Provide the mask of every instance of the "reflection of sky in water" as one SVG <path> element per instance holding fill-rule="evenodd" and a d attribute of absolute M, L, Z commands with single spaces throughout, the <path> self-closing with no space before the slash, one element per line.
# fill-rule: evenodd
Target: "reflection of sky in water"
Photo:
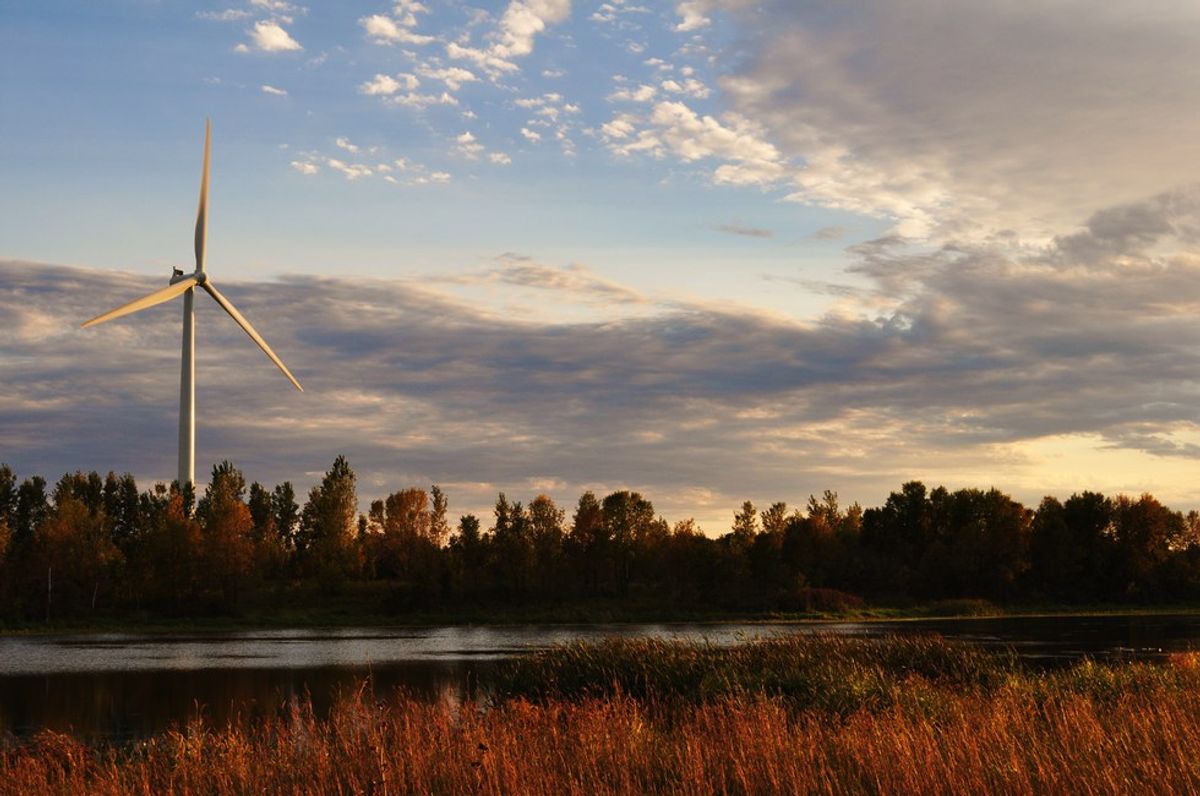
<path fill-rule="evenodd" d="M 78 672 L 268 668 L 366 667 L 404 663 L 496 660 L 554 644 L 615 636 L 697 640 L 722 646 L 757 637 L 800 632 L 822 632 L 846 635 L 933 632 L 989 647 L 1009 645 L 1026 657 L 1076 657 L 1080 655 L 1132 654 L 1150 658 L 1165 651 L 1194 648 L 1200 639 L 1200 616 L 1112 616 L 1108 617 L 1014 617 L 998 619 L 925 620 L 887 623 L 851 622 L 820 624 L 635 624 L 552 626 L 309 629 L 305 630 L 265 630 L 215 634 L 165 635 L 103 634 L 0 638 L 0 676 Z"/>
<path fill-rule="evenodd" d="M 247 631 L 238 633 L 161 636 L 110 634 L 0 638 L 0 732 L 27 736 L 45 727 L 103 739 L 141 738 L 187 721 L 199 712 L 216 725 L 276 714 L 290 704 L 310 699 L 317 714 L 323 714 L 338 694 L 361 688 L 366 677 L 375 696 L 385 698 L 398 688 L 417 697 L 453 705 L 487 696 L 499 661 L 519 652 L 571 641 L 616 636 L 699 640 L 721 645 L 777 634 L 823 632 L 845 635 L 932 632 L 987 647 L 1013 646 L 1026 659 L 1053 665 L 1084 655 L 1150 658 L 1200 645 L 1200 616 L 1129 616 L 1125 617 L 1024 617 L 999 619 L 809 624 L 709 624 L 483 627 Z"/>
<path fill-rule="evenodd" d="M 595 625 L 591 626 L 455 627 L 398 630 L 362 629 L 245 631 L 237 633 L 153 636 L 130 634 L 102 634 L 0 638 L 0 676 L 48 673 L 220 668 L 303 668 L 327 666 L 367 666 L 426 660 L 495 660 L 555 644 L 585 639 L 617 636 L 691 639 L 720 644 L 799 630 L 791 625 Z"/>

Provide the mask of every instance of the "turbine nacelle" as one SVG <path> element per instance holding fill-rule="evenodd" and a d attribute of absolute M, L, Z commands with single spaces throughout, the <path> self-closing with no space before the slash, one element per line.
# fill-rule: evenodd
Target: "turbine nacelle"
<path fill-rule="evenodd" d="M 170 285 L 174 285 L 180 282 L 191 279 L 195 280 L 197 286 L 202 286 L 209 280 L 205 271 L 196 271 L 192 273 L 184 273 L 181 269 L 175 268 L 172 276 L 169 282 Z"/>

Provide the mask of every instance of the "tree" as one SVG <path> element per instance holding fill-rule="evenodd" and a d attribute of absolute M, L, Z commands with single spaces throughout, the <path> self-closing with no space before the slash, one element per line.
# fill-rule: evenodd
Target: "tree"
<path fill-rule="evenodd" d="M 300 507 L 297 503 L 294 488 L 290 481 L 285 481 L 275 487 L 271 496 L 271 509 L 275 527 L 281 542 L 286 550 L 294 550 L 296 546 L 296 539 L 301 517 Z"/>
<path fill-rule="evenodd" d="M 30 542 L 36 529 L 49 513 L 50 507 L 46 494 L 46 481 L 40 476 L 33 476 L 24 480 L 18 489 L 13 524 L 14 544 L 21 545 Z"/>
<path fill-rule="evenodd" d="M 448 551 L 456 591 L 460 593 L 474 594 L 481 590 L 481 580 L 484 576 L 486 552 L 479 519 L 472 513 L 460 517 L 457 532 L 450 540 Z"/>
<path fill-rule="evenodd" d="M 95 610 L 102 583 L 108 579 L 114 566 L 121 560 L 121 554 L 111 540 L 103 510 L 93 511 L 81 500 L 68 491 L 61 494 L 54 507 L 36 528 L 33 575 L 45 576 L 48 616 L 52 602 L 71 612 L 86 608 Z"/>
<path fill-rule="evenodd" d="M 18 496 L 16 476 L 8 464 L 0 464 L 0 522 L 4 522 L 10 529 L 14 523 Z"/>
<path fill-rule="evenodd" d="M 253 524 L 253 535 L 256 543 L 269 536 L 277 535 L 272 511 L 271 494 L 263 485 L 256 481 L 250 485 L 247 504 Z"/>
<path fill-rule="evenodd" d="M 195 609 L 195 600 L 199 593 L 203 551 L 202 531 L 198 522 L 190 515 L 184 497 L 173 483 L 169 489 L 165 484 L 156 484 L 153 489 L 143 494 L 141 509 L 146 522 L 144 537 L 133 551 L 129 572 L 135 583 L 135 594 L 160 610 L 182 614 Z"/>
<path fill-rule="evenodd" d="M 127 552 L 143 530 L 138 489 L 134 477 L 128 473 L 118 477 L 110 470 L 105 480 L 103 490 L 104 511 L 110 522 L 112 537 L 117 546 Z"/>
<path fill-rule="evenodd" d="M 327 588 L 336 587 L 347 577 L 356 572 L 358 562 L 354 544 L 357 522 L 356 476 L 344 456 L 339 455 L 320 483 L 312 488 L 301 515 L 297 545 L 305 570 L 315 576 Z"/>
<path fill-rule="evenodd" d="M 559 509 L 549 496 L 540 494 L 529 504 L 529 522 L 530 534 L 534 552 L 534 565 L 536 589 L 543 594 L 561 594 L 564 584 L 561 579 L 564 532 L 565 511 Z"/>
<path fill-rule="evenodd" d="M 439 548 L 445 544 L 449 536 L 449 525 L 447 520 L 448 498 L 438 485 L 432 485 L 430 492 L 430 511 L 428 527 L 430 541 Z"/>
<path fill-rule="evenodd" d="M 500 493 L 494 508 L 495 522 L 492 531 L 492 581 L 507 597 L 522 599 L 530 593 L 533 579 L 534 563 L 534 551 L 530 530 L 529 518 L 521 502 L 510 504 L 504 493 Z"/>
<path fill-rule="evenodd" d="M 788 521 L 787 506 L 786 502 L 777 502 L 761 512 L 760 518 L 763 532 L 769 534 L 781 534 L 786 526 Z"/>
<path fill-rule="evenodd" d="M 752 502 L 747 500 L 743 503 L 741 508 L 735 515 L 731 531 L 736 543 L 744 549 L 750 545 L 758 532 L 757 510 Z"/>
<path fill-rule="evenodd" d="M 254 524 L 251 513 L 243 498 L 245 491 L 245 478 L 228 460 L 214 466 L 210 483 L 199 505 L 198 513 L 203 523 L 203 548 L 204 576 L 208 582 L 219 590 L 226 606 L 236 605 L 245 582 L 251 574 L 255 559 L 253 534 Z"/>
<path fill-rule="evenodd" d="M 837 491 L 825 490 L 820 500 L 811 494 L 807 505 L 807 513 L 810 518 L 817 518 L 821 520 L 831 529 L 836 529 L 839 525 L 843 516 L 840 510 Z"/>
<path fill-rule="evenodd" d="M 1117 585 L 1127 598 L 1146 599 L 1164 596 L 1168 590 L 1164 575 L 1172 548 L 1183 535 L 1185 525 L 1182 515 L 1167 508 L 1149 494 L 1144 494 L 1136 501 L 1124 496 L 1118 497 L 1113 506 L 1113 526 L 1117 555 Z"/>
<path fill-rule="evenodd" d="M 431 517 L 428 508 L 428 496 L 423 489 L 409 488 L 390 494 L 383 500 L 374 501 L 371 505 L 367 520 L 369 556 L 373 564 L 372 568 L 377 576 L 411 581 L 419 568 L 429 565 L 423 547 L 434 546 L 430 538 Z"/>
<path fill-rule="evenodd" d="M 657 530 L 654 526 L 656 520 L 653 505 L 639 493 L 622 490 L 607 495 L 602 504 L 603 520 L 607 537 L 611 542 L 615 556 L 617 588 L 622 595 L 627 593 L 633 577 L 639 549 L 644 549 L 643 538 Z"/>

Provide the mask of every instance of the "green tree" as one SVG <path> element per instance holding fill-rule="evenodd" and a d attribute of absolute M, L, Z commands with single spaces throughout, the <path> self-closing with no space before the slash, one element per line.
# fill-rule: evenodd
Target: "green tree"
<path fill-rule="evenodd" d="M 16 477 L 9 465 L 0 463 L 0 522 L 4 522 L 10 528 L 14 525 L 18 494 L 18 490 Z"/>
<path fill-rule="evenodd" d="M 300 526 L 301 511 L 296 499 L 294 488 L 290 481 L 285 481 L 275 487 L 271 496 L 271 509 L 276 530 L 283 546 L 286 550 L 293 551 L 296 547 L 296 535 Z"/>
<path fill-rule="evenodd" d="M 297 547 L 306 571 L 316 577 L 327 588 L 333 588 L 358 571 L 358 558 L 355 543 L 358 510 L 357 506 L 356 477 L 345 457 L 339 455 L 320 483 L 312 488 L 301 515 Z"/>
<path fill-rule="evenodd" d="M 46 493 L 46 481 L 40 476 L 32 476 L 24 480 L 18 488 L 13 523 L 14 544 L 23 545 L 32 541 L 34 531 L 49 514 L 50 506 Z"/>
<path fill-rule="evenodd" d="M 504 494 L 500 492 L 494 510 L 495 521 L 492 531 L 492 575 L 490 580 L 506 596 L 516 599 L 524 599 L 532 591 L 534 566 L 534 549 L 528 515 L 520 502 L 510 504 Z"/>
<path fill-rule="evenodd" d="M 543 594 L 561 594 L 566 585 L 563 579 L 563 551 L 565 511 L 561 510 L 549 496 L 540 494 L 530 503 L 528 512 L 530 533 L 534 555 L 534 576 L 538 591 Z"/>

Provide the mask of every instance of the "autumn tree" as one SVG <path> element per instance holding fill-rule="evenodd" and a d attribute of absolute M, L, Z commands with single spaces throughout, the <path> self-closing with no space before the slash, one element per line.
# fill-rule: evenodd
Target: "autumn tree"
<path fill-rule="evenodd" d="M 93 510 L 67 489 L 59 492 L 55 505 L 35 531 L 33 572 L 46 578 L 48 606 L 56 603 L 67 610 L 95 609 L 104 583 L 110 580 L 113 570 L 123 557 L 112 541 L 103 509 Z"/>
<path fill-rule="evenodd" d="M 430 491 L 430 501 L 428 531 L 430 541 L 438 548 L 442 547 L 448 541 L 450 530 L 447 515 L 449 504 L 448 498 L 443 490 L 437 485 L 432 485 Z"/>
<path fill-rule="evenodd" d="M 246 488 L 243 474 L 230 461 L 223 461 L 213 467 L 210 483 L 198 505 L 197 512 L 203 526 L 202 545 L 203 572 L 206 580 L 219 591 L 225 606 L 236 605 L 245 584 L 252 574 L 255 561 L 254 524 L 249 508 L 244 500 Z"/>
<path fill-rule="evenodd" d="M 13 524 L 17 499 L 17 488 L 15 475 L 10 467 L 6 464 L 0 464 L 0 575 L 3 575 L 8 551 L 11 545 Z M 0 597 L 4 591 L 0 589 Z M 6 581 L 12 581 L 10 576 Z"/>

